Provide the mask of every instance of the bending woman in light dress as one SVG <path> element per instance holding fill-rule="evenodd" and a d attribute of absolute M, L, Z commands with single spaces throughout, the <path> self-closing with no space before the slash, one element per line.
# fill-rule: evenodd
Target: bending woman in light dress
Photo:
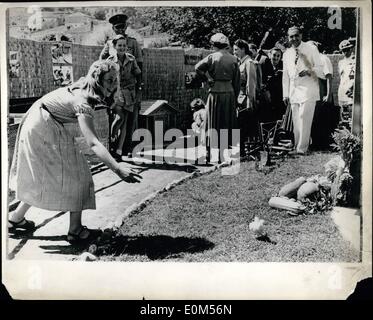
<path fill-rule="evenodd" d="M 96 106 L 105 104 L 104 98 L 111 96 L 117 85 L 117 65 L 110 61 L 97 61 L 92 64 L 86 77 L 68 87 L 60 88 L 47 94 L 33 104 L 24 117 L 19 127 L 10 174 L 10 188 L 15 190 L 17 199 L 21 201 L 17 208 L 11 215 L 8 221 L 8 227 L 11 232 L 20 229 L 29 231 L 35 229 L 35 223 L 25 219 L 25 215 L 31 206 L 54 211 L 70 211 L 70 223 L 66 241 L 74 243 L 89 239 L 94 232 L 81 224 L 82 209 L 96 209 L 93 179 L 86 159 L 76 143 L 73 128 L 69 123 L 78 123 L 82 133 L 91 149 L 101 161 L 126 182 L 136 182 L 140 177 L 131 170 L 121 167 L 110 154 L 97 137 L 93 122 L 94 110 Z"/>

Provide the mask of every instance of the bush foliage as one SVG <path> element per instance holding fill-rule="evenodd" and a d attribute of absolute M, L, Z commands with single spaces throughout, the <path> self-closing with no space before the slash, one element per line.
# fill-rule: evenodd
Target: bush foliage
<path fill-rule="evenodd" d="M 182 41 L 197 47 L 208 47 L 211 35 L 217 32 L 221 32 L 227 35 L 231 41 L 241 38 L 259 44 L 265 32 L 271 28 L 273 28 L 266 45 L 267 49 L 273 47 L 277 40 L 286 44 L 287 29 L 291 26 L 298 25 L 303 27 L 303 39 L 311 39 L 322 43 L 327 53 L 331 53 L 338 48 L 339 43 L 344 39 L 356 36 L 356 14 L 354 8 L 341 8 L 341 29 L 330 29 L 327 24 L 332 13 L 328 13 L 328 7 L 293 8 L 285 7 L 171 7 L 159 7 L 152 9 L 152 20 L 159 25 L 160 31 L 170 33 L 173 37 L 172 41 Z"/>

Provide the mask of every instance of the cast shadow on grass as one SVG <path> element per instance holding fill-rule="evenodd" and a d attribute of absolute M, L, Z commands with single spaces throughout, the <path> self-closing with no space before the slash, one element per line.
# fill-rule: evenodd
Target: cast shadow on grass
<path fill-rule="evenodd" d="M 109 241 L 99 244 L 95 255 L 100 256 L 140 255 L 145 255 L 151 260 L 160 260 L 177 256 L 179 256 L 185 253 L 196 253 L 212 249 L 215 245 L 206 239 L 200 238 L 174 237 L 162 235 L 155 236 L 136 236 L 132 237 L 126 236 L 117 236 L 110 239 Z M 77 247 L 75 246 L 49 245 L 39 247 L 47 251 L 48 254 L 78 254 L 86 250 L 88 246 Z"/>

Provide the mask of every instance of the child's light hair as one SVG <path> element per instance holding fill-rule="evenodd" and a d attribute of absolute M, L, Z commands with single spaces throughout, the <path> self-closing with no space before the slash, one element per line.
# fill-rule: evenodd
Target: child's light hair
<path fill-rule="evenodd" d="M 195 109 L 197 110 L 201 109 L 205 107 L 205 104 L 202 99 L 198 98 L 197 98 L 193 100 L 190 104 L 191 109 Z"/>

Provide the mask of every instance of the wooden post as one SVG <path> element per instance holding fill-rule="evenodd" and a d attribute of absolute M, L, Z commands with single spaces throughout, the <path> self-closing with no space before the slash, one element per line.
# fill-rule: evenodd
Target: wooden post
<path fill-rule="evenodd" d="M 351 132 L 355 135 L 360 136 L 362 133 L 362 120 L 361 116 L 362 112 L 361 99 L 361 90 L 360 57 L 362 51 L 360 47 L 360 16 L 359 7 L 356 10 L 356 35 L 355 58 L 356 63 L 355 68 L 355 73 L 354 96 L 354 101 L 352 113 L 352 130 Z"/>
<path fill-rule="evenodd" d="M 354 103 L 352 113 L 352 126 L 351 133 L 357 136 L 362 136 L 363 131 L 362 128 L 362 120 L 361 113 L 362 115 L 361 96 L 361 88 L 360 59 L 362 51 L 360 45 L 360 10 L 358 7 L 356 10 L 356 38 L 355 57 L 356 61 L 355 72 L 354 97 Z M 357 158 L 353 159 L 349 169 L 350 173 L 353 178 L 351 189 L 351 194 L 350 205 L 357 208 L 361 207 L 361 174 L 362 176 L 361 167 L 361 160 L 362 158 L 361 153 Z"/>

